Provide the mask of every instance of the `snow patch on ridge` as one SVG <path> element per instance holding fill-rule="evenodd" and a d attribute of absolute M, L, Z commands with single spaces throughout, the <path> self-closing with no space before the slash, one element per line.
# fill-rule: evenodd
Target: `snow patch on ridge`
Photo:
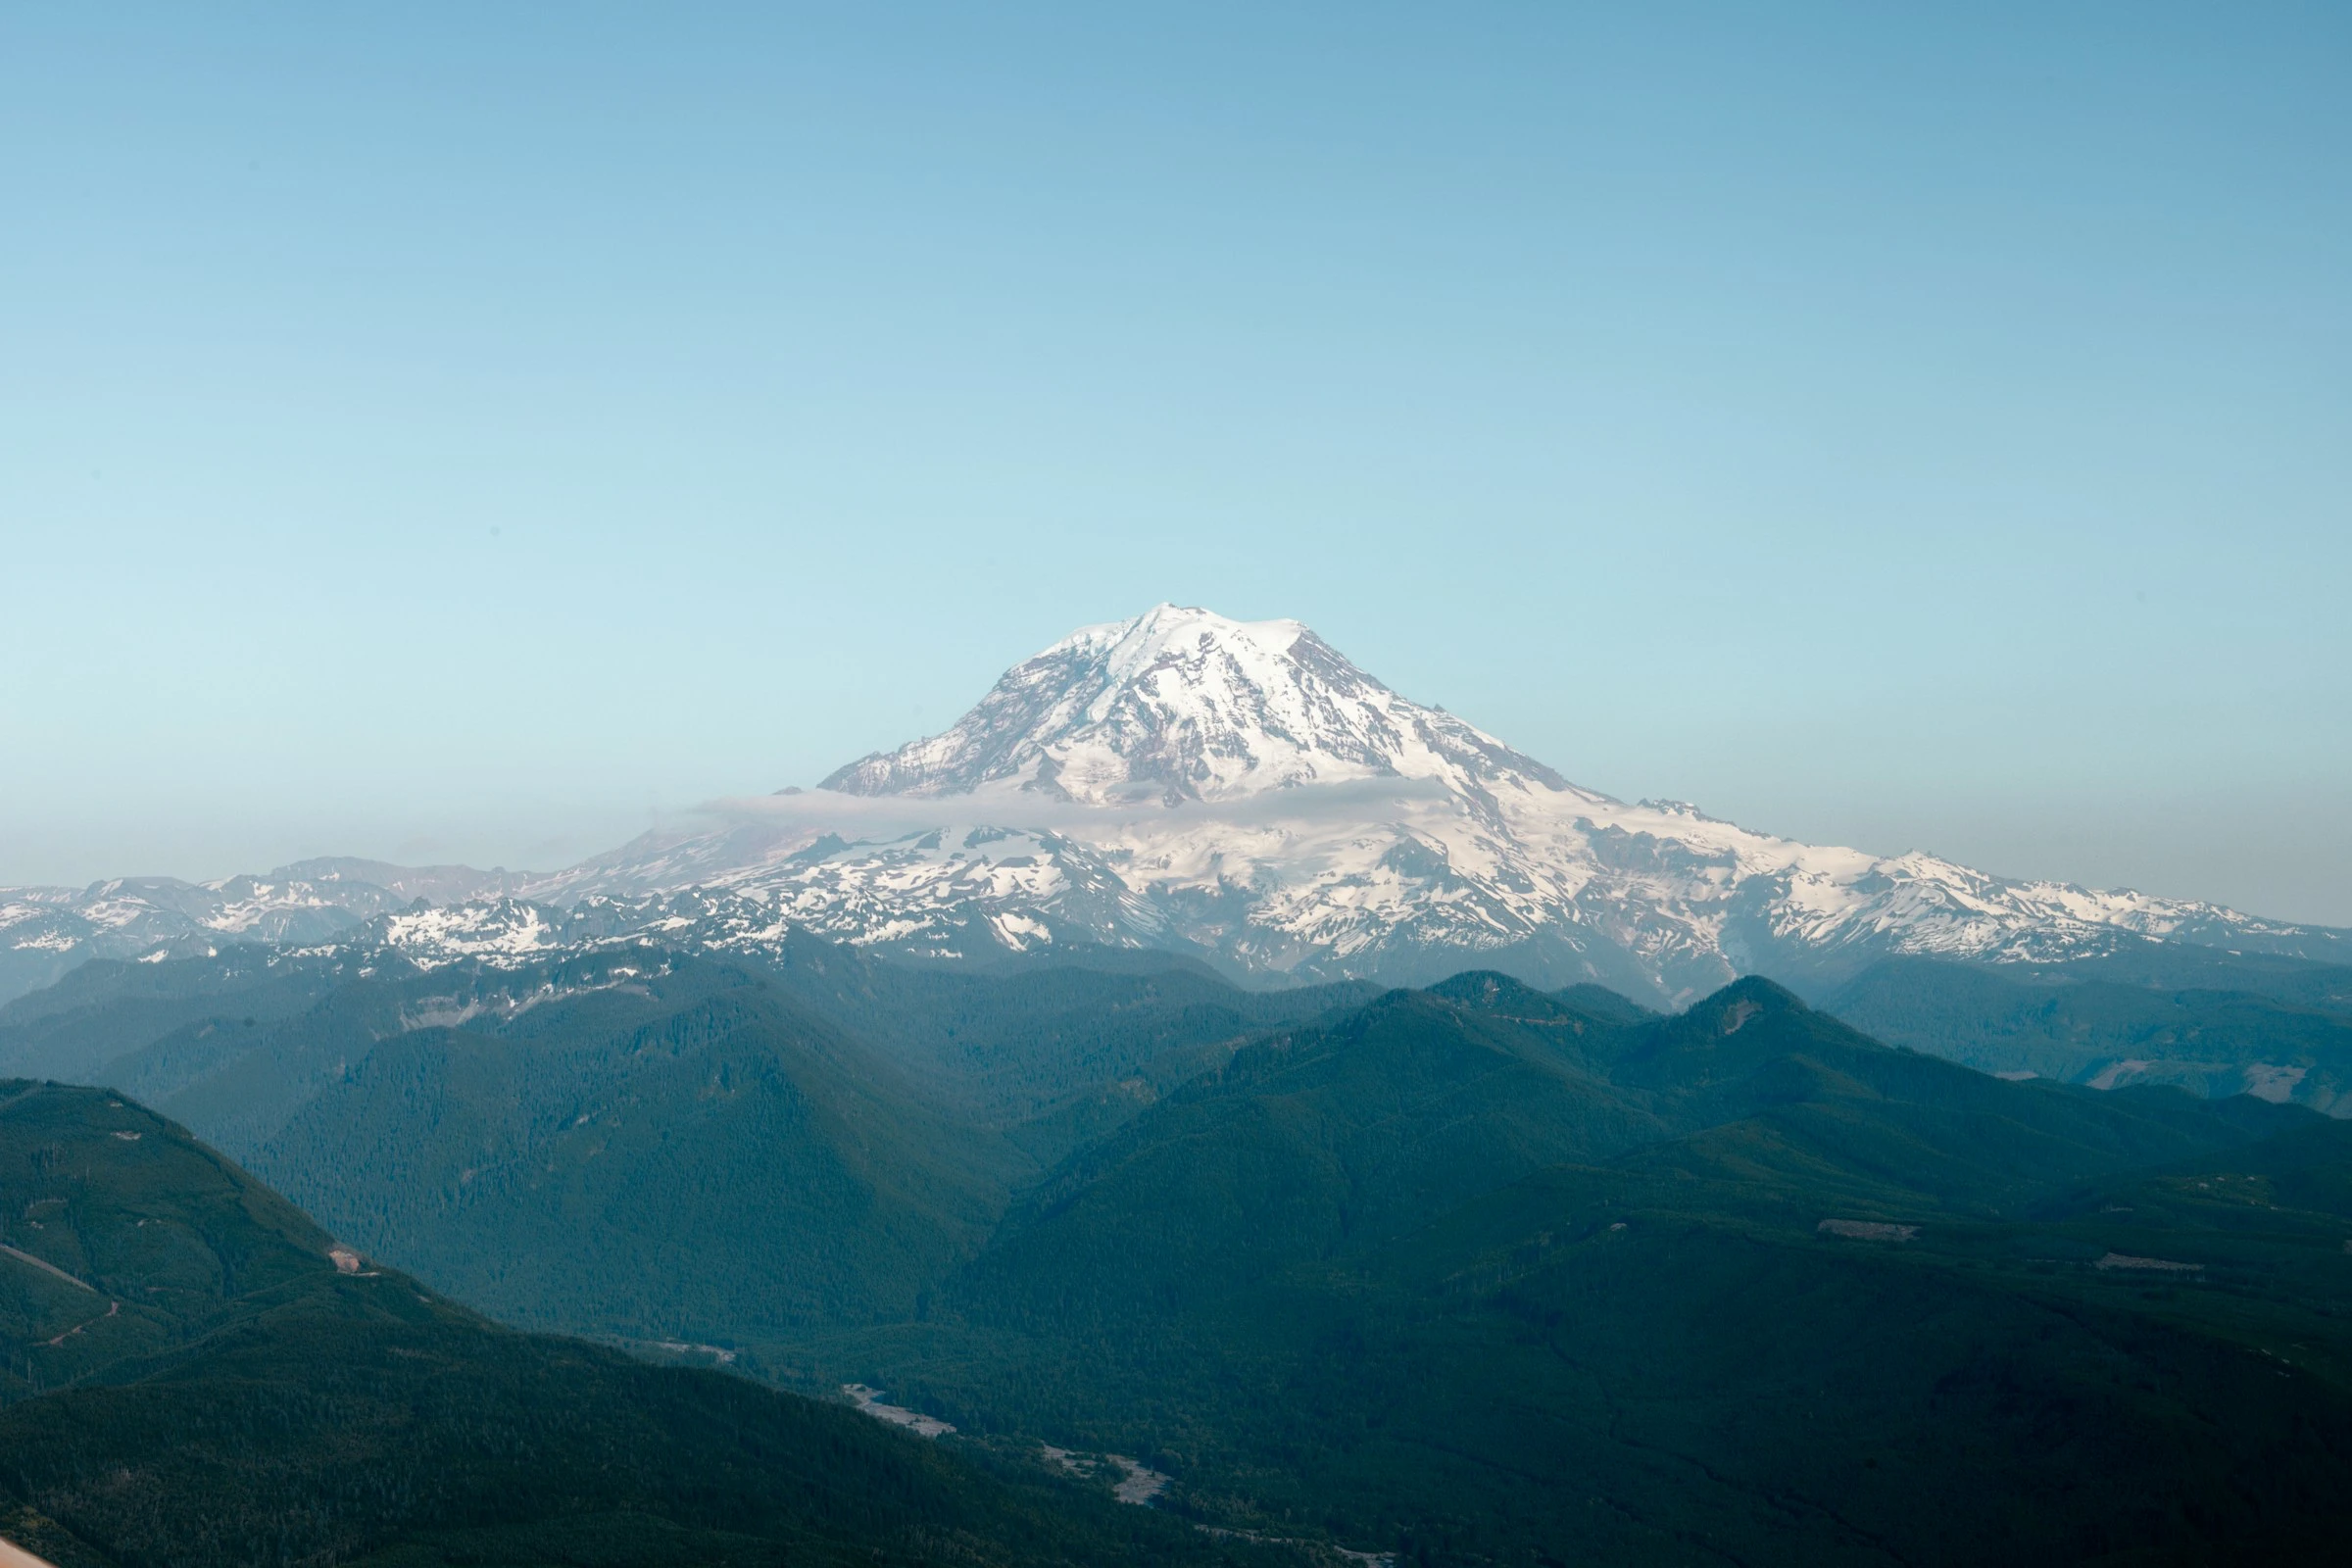
<path fill-rule="evenodd" d="M 774 951 L 795 930 L 912 954 L 958 957 L 1088 943 L 1193 951 L 1258 972 L 1427 978 L 1512 952 L 1559 981 L 1587 978 L 1673 1004 L 1749 970 L 1906 954 L 1999 960 L 2058 961 L 2156 940 L 2344 959 L 2352 934 L 2265 921 L 2209 904 L 1997 878 L 1920 852 L 1885 858 L 1753 832 L 1675 801 L 1621 802 L 1579 787 L 1445 710 L 1412 703 L 1357 668 L 1298 621 L 1235 621 L 1203 610 L 1162 605 L 1133 619 L 1083 628 L 1012 668 L 948 731 L 843 767 L 816 790 L 732 805 L 710 832 L 652 834 L 552 876 L 324 859 L 203 885 L 147 877 L 68 889 L 0 889 L 0 1001 L 92 956 L 164 961 L 231 939 L 307 952 L 374 945 L 425 967 L 466 959 L 497 965 L 628 942 L 733 954 Z"/>

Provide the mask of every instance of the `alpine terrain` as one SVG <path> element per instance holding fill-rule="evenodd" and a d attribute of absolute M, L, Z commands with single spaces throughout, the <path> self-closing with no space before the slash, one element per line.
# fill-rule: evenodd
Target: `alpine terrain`
<path fill-rule="evenodd" d="M 2352 934 L 2257 918 L 2209 904 L 1994 877 L 1920 852 L 1886 858 L 1749 831 L 1674 801 L 1622 802 L 1581 787 L 1454 715 L 1397 695 L 1297 621 L 1239 622 L 1203 610 L 1163 605 L 1130 620 L 1084 628 L 1011 669 L 952 728 L 746 808 L 706 833 L 653 835 L 553 875 L 322 860 L 201 887 L 160 879 L 0 891 L 0 999 L 43 986 L 85 957 L 200 956 L 225 941 L 384 947 L 426 966 L 463 957 L 514 963 L 655 935 L 667 947 L 763 955 L 795 928 L 892 953 L 967 961 L 1079 944 L 1183 952 L 1244 976 L 1424 984 L 1474 963 L 1546 985 L 1592 982 L 1676 1006 L 1749 971 L 1822 991 L 1893 955 L 2040 964 L 2109 957 L 2163 942 L 2342 962 Z"/>

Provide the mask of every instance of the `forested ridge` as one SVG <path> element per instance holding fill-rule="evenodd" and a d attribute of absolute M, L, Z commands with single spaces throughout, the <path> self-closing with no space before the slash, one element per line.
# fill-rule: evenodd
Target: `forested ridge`
<path fill-rule="evenodd" d="M 259 1170 L 355 1248 L 506 1320 L 830 1396 L 855 1381 L 956 1424 L 957 1472 L 1011 1489 L 1068 1487 L 1038 1446 L 1132 1457 L 1173 1478 L 1147 1516 L 1221 1548 L 1310 1554 L 1317 1541 L 1419 1562 L 2293 1560 L 2332 1541 L 2331 1486 L 2352 1454 L 2352 1127 L 2273 1098 L 1995 1078 L 1936 1053 L 1889 1046 L 1759 978 L 1664 1016 L 1588 985 L 1551 993 L 1477 972 L 1424 990 L 1241 992 L 1200 968 L 1108 958 L 957 973 L 800 940 L 768 966 L 628 949 L 516 970 L 289 975 L 86 976 L 76 997 L 0 1012 L 0 1052 L 120 1049 L 114 1063 L 208 1063 L 173 1092 L 199 1108 L 267 1082 L 220 1122 Z M 2334 978 L 2267 959 L 2235 973 L 1990 974 L 1944 964 L 1883 969 L 1830 1001 L 1945 1038 L 2001 1032 L 2028 987 L 2036 1017 L 2131 1018 L 2218 995 L 2253 1053 L 2332 1050 Z M 612 1396 L 647 1366 L 570 1344 L 563 1373 Z M 447 1438 L 485 1476 L 501 1446 L 558 1442 L 528 1422 Z M 349 1397 L 397 1359 L 350 1347 Z M 593 1446 L 551 1461 L 549 1475 L 596 1467 Z M 585 1504 L 557 1486 L 546 1518 Z"/>
<path fill-rule="evenodd" d="M 17 1081 L 0 1083 L 0 1188 L 12 1255 L 0 1256 L 0 1336 L 10 1370 L 0 1389 L 0 1478 L 17 1511 L 0 1529 L 67 1568 L 79 1564 L 504 1563 L 1206 1562 L 1249 1552 L 966 1445 L 953 1451 L 890 1430 L 839 1404 L 808 1400 L 712 1371 L 657 1367 L 595 1345 L 507 1330 L 353 1252 L 179 1127 L 105 1092 Z"/>

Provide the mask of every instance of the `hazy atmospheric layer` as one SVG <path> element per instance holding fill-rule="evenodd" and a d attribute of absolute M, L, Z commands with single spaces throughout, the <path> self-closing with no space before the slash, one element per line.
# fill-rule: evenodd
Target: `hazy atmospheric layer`
<path fill-rule="evenodd" d="M 645 838 L 548 875 L 319 861 L 199 887 L 160 879 L 0 893 L 0 984 L 21 992 L 96 954 L 155 958 L 234 939 L 283 944 L 377 941 L 425 963 L 466 955 L 514 957 L 648 935 L 676 944 L 753 952 L 796 928 L 909 955 L 967 960 L 1075 943 L 1173 949 L 1265 978 L 1355 976 L 1420 982 L 1477 961 L 1552 983 L 1589 979 L 1676 1003 L 1748 970 L 1817 979 L 1894 952 L 1994 959 L 2078 957 L 2156 939 L 2324 956 L 2348 951 L 2342 933 L 2256 918 L 2208 904 L 1997 878 L 1923 854 L 1882 857 L 1753 833 L 1678 802 L 1625 803 L 1580 787 L 1460 719 L 1394 693 L 1296 621 L 1244 622 L 1165 604 L 1134 619 L 1084 628 L 1014 667 L 950 730 L 841 767 L 819 789 L 724 804 L 715 829 Z"/>

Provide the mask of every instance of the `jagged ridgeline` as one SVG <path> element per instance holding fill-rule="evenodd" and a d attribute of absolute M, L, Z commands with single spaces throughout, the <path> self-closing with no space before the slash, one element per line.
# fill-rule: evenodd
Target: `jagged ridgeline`
<path fill-rule="evenodd" d="M 346 1247 L 178 1126 L 109 1092 L 15 1081 L 0 1083 L 0 1534 L 63 1568 L 171 1564 L 640 1564 L 1216 1562 L 1249 1553 L 1152 1513 L 1120 1507 L 1032 1467 L 1006 1467 L 970 1445 L 954 1453 L 857 1414 L 713 1372 L 650 1366 L 599 1347 L 507 1331 Z"/>

